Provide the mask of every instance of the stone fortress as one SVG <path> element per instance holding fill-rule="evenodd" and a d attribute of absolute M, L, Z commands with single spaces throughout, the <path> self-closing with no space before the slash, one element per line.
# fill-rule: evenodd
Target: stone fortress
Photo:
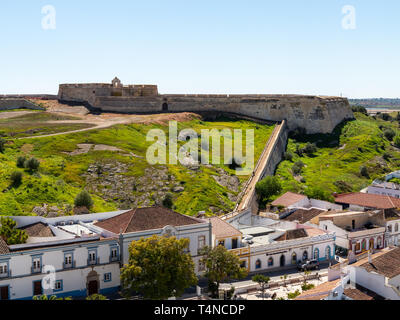
<path fill-rule="evenodd" d="M 352 111 L 347 98 L 324 96 L 292 95 L 249 95 L 179 94 L 159 94 L 157 85 L 123 85 L 118 78 L 114 78 L 111 84 L 100 83 L 82 84 L 61 84 L 59 88 L 58 99 L 61 103 L 72 104 L 84 104 L 93 110 L 104 112 L 129 113 L 149 113 L 188 112 L 203 113 L 207 112 L 224 113 L 271 121 L 278 121 L 286 120 L 289 129 L 292 130 L 299 127 L 306 129 L 307 133 L 330 133 L 340 123 L 345 120 L 354 118 Z"/>

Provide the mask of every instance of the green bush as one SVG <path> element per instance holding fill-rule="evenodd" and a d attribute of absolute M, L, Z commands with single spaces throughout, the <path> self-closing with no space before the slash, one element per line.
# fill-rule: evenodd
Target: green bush
<path fill-rule="evenodd" d="M 288 152 L 285 152 L 283 158 L 285 159 L 283 160 L 292 161 L 293 159 L 293 152 L 292 154 L 289 150 Z"/>
<path fill-rule="evenodd" d="M 81 191 L 76 197 L 74 203 L 76 208 L 77 207 L 85 207 L 89 209 L 92 208 L 93 204 L 93 201 L 89 193 L 85 190 Z"/>
<path fill-rule="evenodd" d="M 288 299 L 294 299 L 302 293 L 297 289 L 295 292 L 288 293 Z"/>
<path fill-rule="evenodd" d="M 22 181 L 22 172 L 18 171 L 14 171 L 10 176 L 11 184 L 13 187 L 17 187 L 21 185 Z"/>
<path fill-rule="evenodd" d="M 383 131 L 385 138 L 389 140 L 390 141 L 392 141 L 395 136 L 396 136 L 396 132 L 392 129 L 390 128 L 388 128 Z"/>
<path fill-rule="evenodd" d="M 400 148 L 400 135 L 396 135 L 393 142 L 394 142 L 394 145 L 398 148 Z"/>
<path fill-rule="evenodd" d="M 307 154 L 307 155 L 311 155 L 315 153 L 317 150 L 317 148 L 315 144 L 313 143 L 308 142 L 304 148 L 303 147 L 303 152 Z"/>
<path fill-rule="evenodd" d="M 16 164 L 18 168 L 24 168 L 25 162 L 27 160 L 25 156 L 19 156 L 17 159 Z"/>
<path fill-rule="evenodd" d="M 173 205 L 173 197 L 171 193 L 167 193 L 162 203 L 164 207 L 171 209 L 172 209 Z"/>
<path fill-rule="evenodd" d="M 4 153 L 5 149 L 6 140 L 2 138 L 0 138 L 0 153 Z"/>
<path fill-rule="evenodd" d="M 304 164 L 302 161 L 297 161 L 297 163 L 296 161 L 292 167 L 292 170 L 295 175 L 298 175 L 302 173 L 302 170 L 305 165 Z"/>
<path fill-rule="evenodd" d="M 361 166 L 359 171 L 360 175 L 365 177 L 368 178 L 369 178 L 369 176 L 368 171 L 366 166 Z"/>
<path fill-rule="evenodd" d="M 280 193 L 282 189 L 282 187 L 277 177 L 271 176 L 267 176 L 267 177 L 260 181 L 256 184 L 256 191 L 259 196 L 261 201 L 263 202 L 268 201 L 271 197 Z"/>
<path fill-rule="evenodd" d="M 301 287 L 302 289 L 302 291 L 306 291 L 314 288 L 316 286 L 313 284 L 304 283 Z"/>
<path fill-rule="evenodd" d="M 28 160 L 25 161 L 24 166 L 27 169 L 32 172 L 37 171 L 40 165 L 40 163 L 37 159 L 33 157 Z"/>

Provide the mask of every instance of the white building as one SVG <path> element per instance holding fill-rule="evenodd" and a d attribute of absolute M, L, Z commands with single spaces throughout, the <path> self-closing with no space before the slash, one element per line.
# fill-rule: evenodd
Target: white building
<path fill-rule="evenodd" d="M 131 210 L 110 218 L 92 224 L 93 229 L 105 236 L 112 237 L 119 237 L 121 250 L 121 264 L 127 264 L 129 260 L 129 246 L 132 241 L 138 240 L 156 235 L 169 235 L 174 236 L 178 239 L 186 238 L 190 240 L 189 251 L 195 264 L 195 270 L 196 274 L 200 274 L 204 270 L 200 263 L 200 259 L 199 250 L 205 246 L 212 246 L 211 231 L 211 223 L 206 220 L 180 214 L 172 210 L 161 207 L 151 207 L 149 208 L 140 208 Z"/>
<path fill-rule="evenodd" d="M 71 296 L 76 297 L 85 297 L 94 293 L 109 294 L 116 292 L 120 284 L 120 250 L 118 238 L 104 237 L 94 232 L 88 224 L 84 222 L 84 218 L 74 217 L 68 217 L 49 219 L 38 217 L 13 217 L 18 223 L 18 227 L 25 230 L 29 237 L 27 243 L 16 245 L 7 245 L 2 239 L 0 245 L 0 300 L 29 299 L 36 295 L 55 295 L 59 297 Z M 108 214 L 100 214 L 100 217 Z M 48 283 L 45 279 L 51 279 Z"/>

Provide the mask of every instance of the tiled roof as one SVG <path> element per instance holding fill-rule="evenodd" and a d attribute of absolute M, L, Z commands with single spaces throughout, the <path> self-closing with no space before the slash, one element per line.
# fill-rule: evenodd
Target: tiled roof
<path fill-rule="evenodd" d="M 299 209 L 297 210 L 288 216 L 283 219 L 283 220 L 290 221 L 299 221 L 299 223 L 304 223 L 309 221 L 317 216 L 323 212 L 325 212 L 324 210 L 316 209 L 312 209 L 308 210 L 304 209 Z"/>
<path fill-rule="evenodd" d="M 349 204 L 372 208 L 383 209 L 395 208 L 400 207 L 400 199 L 388 196 L 382 195 L 372 194 L 357 192 L 355 193 L 341 194 L 335 196 L 335 202 L 342 204 Z"/>
<path fill-rule="evenodd" d="M 364 269 L 369 272 L 374 272 L 385 276 L 390 279 L 400 274 L 400 248 L 396 248 L 391 250 L 382 252 L 375 255 L 371 256 L 372 262 L 370 263 L 368 262 L 368 258 L 363 259 L 355 264 L 354 265 L 358 266 Z"/>
<path fill-rule="evenodd" d="M 353 300 L 374 300 L 374 296 L 369 293 L 365 292 L 362 291 L 356 288 L 346 288 L 348 289 L 344 289 L 344 295 Z"/>
<path fill-rule="evenodd" d="M 274 201 L 272 203 L 273 206 L 282 206 L 287 207 L 296 203 L 303 199 L 308 198 L 304 195 L 298 194 L 290 192 L 286 192 L 285 194 L 278 198 Z"/>
<path fill-rule="evenodd" d="M 341 280 L 342 279 L 337 279 L 337 280 L 326 282 L 311 289 L 304 292 L 300 295 L 295 298 L 295 300 L 320 300 L 324 299 L 329 296 L 330 292 L 336 288 L 339 284 Z"/>
<path fill-rule="evenodd" d="M 172 210 L 162 207 L 150 207 L 146 208 L 140 208 L 132 210 L 111 218 L 95 223 L 95 225 L 102 228 L 117 234 L 121 232 L 124 233 L 136 232 L 155 229 L 160 229 L 168 225 L 175 226 L 193 225 L 194 224 L 204 223 L 204 220 L 180 214 Z"/>
<path fill-rule="evenodd" d="M 302 229 L 298 229 L 288 230 L 281 236 L 276 239 L 275 240 L 275 241 L 279 241 L 292 240 L 305 237 L 308 237 L 308 234 L 305 229 L 301 228 Z"/>
<path fill-rule="evenodd" d="M 25 231 L 28 235 L 30 237 L 54 237 L 54 235 L 50 227 L 47 225 L 41 222 L 39 222 L 37 223 L 20 228 L 20 229 Z"/>
<path fill-rule="evenodd" d="M 7 244 L 0 236 L 0 254 L 6 254 L 10 252 Z"/>
<path fill-rule="evenodd" d="M 230 237 L 241 236 L 242 234 L 240 231 L 235 228 L 230 224 L 224 221 L 217 217 L 212 217 L 214 218 L 209 219 L 212 225 L 212 232 L 216 237 L 217 238 L 226 238 Z"/>

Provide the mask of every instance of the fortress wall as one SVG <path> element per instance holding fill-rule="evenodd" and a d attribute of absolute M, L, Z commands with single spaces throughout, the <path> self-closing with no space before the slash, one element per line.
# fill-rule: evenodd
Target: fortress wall
<path fill-rule="evenodd" d="M 0 99 L 0 110 L 24 109 L 43 110 L 45 110 L 45 109 L 25 99 Z"/>
<path fill-rule="evenodd" d="M 74 102 L 94 104 L 95 103 L 95 99 L 97 95 L 105 96 L 109 96 L 111 93 L 111 85 L 107 84 L 79 84 L 75 85 L 65 84 L 60 86 L 58 97 L 59 100 L 62 101 Z"/>

